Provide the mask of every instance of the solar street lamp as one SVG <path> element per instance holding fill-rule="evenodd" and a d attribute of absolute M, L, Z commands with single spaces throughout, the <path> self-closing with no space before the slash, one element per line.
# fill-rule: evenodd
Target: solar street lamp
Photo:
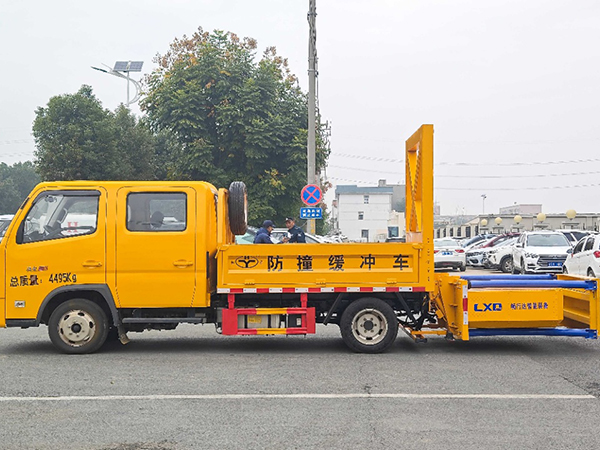
<path fill-rule="evenodd" d="M 141 72 L 143 64 L 143 61 L 117 61 L 113 68 L 103 64 L 108 70 L 92 66 L 93 69 L 127 80 L 127 101 L 126 106 L 129 106 L 139 100 L 141 93 L 141 86 L 139 82 L 130 78 L 130 72 Z M 130 82 L 133 83 L 136 90 L 135 96 L 130 101 Z"/>

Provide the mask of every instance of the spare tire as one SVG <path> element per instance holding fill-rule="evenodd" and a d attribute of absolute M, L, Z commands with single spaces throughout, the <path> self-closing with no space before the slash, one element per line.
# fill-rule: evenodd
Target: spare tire
<path fill-rule="evenodd" d="M 228 205 L 230 226 L 232 233 L 236 235 L 242 235 L 246 233 L 247 229 L 247 216 L 248 206 L 246 185 L 240 181 L 233 181 L 229 187 Z"/>

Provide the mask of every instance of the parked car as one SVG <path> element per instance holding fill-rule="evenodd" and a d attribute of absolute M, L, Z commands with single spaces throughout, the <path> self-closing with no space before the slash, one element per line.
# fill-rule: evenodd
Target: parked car
<path fill-rule="evenodd" d="M 600 274 L 600 235 L 594 234 L 581 238 L 576 244 L 572 252 L 567 258 L 563 266 L 563 273 L 568 274 L 596 277 Z"/>
<path fill-rule="evenodd" d="M 573 249 L 564 234 L 556 231 L 532 231 L 530 232 L 523 232 L 513 247 L 513 273 L 561 273 L 563 265 L 568 255 Z"/>
<path fill-rule="evenodd" d="M 466 269 L 466 263 L 465 250 L 457 244 L 455 240 L 450 238 L 442 238 L 440 239 L 434 239 L 434 264 L 435 268 L 452 268 L 456 270 L 465 271 Z"/>
<path fill-rule="evenodd" d="M 585 230 L 566 229 L 560 229 L 555 231 L 562 232 L 573 247 L 583 238 L 588 236 L 594 232 Z"/>
<path fill-rule="evenodd" d="M 282 242 L 283 237 L 289 237 L 289 233 L 287 228 L 275 228 L 271 234 L 271 238 L 277 242 Z M 314 235 L 309 233 L 305 233 L 306 243 L 323 243 L 324 241 L 320 236 Z"/>
<path fill-rule="evenodd" d="M 473 246 L 473 245 L 490 239 L 496 236 L 495 234 L 480 234 L 470 238 L 466 238 L 461 242 L 463 247 L 467 248 Z"/>
<path fill-rule="evenodd" d="M 257 228 L 248 226 L 246 233 L 243 235 L 236 235 L 235 238 L 236 244 L 252 244 L 254 243 L 254 239 L 258 230 Z M 279 243 L 271 235 L 271 240 L 274 244 Z"/>
<path fill-rule="evenodd" d="M 0 239 L 1 241 L 6 231 L 14 216 L 15 215 L 9 214 L 5 214 L 7 215 L 0 215 Z"/>
<path fill-rule="evenodd" d="M 482 267 L 490 268 L 489 261 L 486 265 L 486 261 L 488 258 L 488 253 L 494 248 L 511 238 L 518 235 L 518 233 L 506 233 L 508 234 L 495 235 L 490 239 L 483 241 L 466 251 L 467 264 L 477 267 Z"/>
<path fill-rule="evenodd" d="M 487 261 L 489 261 L 489 268 L 500 270 L 505 273 L 512 273 L 512 248 L 518 239 L 519 237 L 515 236 L 504 241 L 500 244 L 490 250 L 487 254 Z M 484 267 L 486 262 L 484 259 Z"/>

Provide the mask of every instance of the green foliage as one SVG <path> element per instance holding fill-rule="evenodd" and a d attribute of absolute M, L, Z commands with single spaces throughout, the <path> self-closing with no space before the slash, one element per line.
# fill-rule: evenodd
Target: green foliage
<path fill-rule="evenodd" d="M 164 149 L 169 146 L 173 164 L 165 174 L 171 178 L 209 181 L 218 187 L 226 187 L 234 180 L 244 181 L 248 188 L 250 201 L 249 222 L 258 226 L 265 219 L 272 219 L 281 227 L 286 214 L 297 216 L 301 203 L 298 195 L 306 180 L 307 99 L 298 86 L 296 77 L 290 73 L 286 60 L 278 56 L 274 48 L 268 48 L 259 61 L 255 61 L 256 41 L 248 38 L 241 40 L 234 34 L 217 31 L 211 34 L 200 30 L 192 36 L 174 40 L 166 54 L 156 58 L 159 68 L 146 78 L 147 93 L 139 106 L 147 113 L 148 123 L 154 131 L 171 135 L 179 147 L 166 137 Z M 327 140 L 320 137 L 317 152 L 317 166 L 322 168 L 328 155 Z"/>
<path fill-rule="evenodd" d="M 120 106 L 114 113 L 104 108 L 88 86 L 82 86 L 78 93 L 52 97 L 47 106 L 36 109 L 36 116 L 33 127 L 33 133 L 36 143 L 36 166 L 43 180 L 129 180 L 152 179 L 157 165 L 154 154 L 154 138 L 148 129 L 140 123 L 126 107 Z"/>
<path fill-rule="evenodd" d="M 31 161 L 15 163 L 11 167 L 4 163 L 0 163 L 0 214 L 13 214 L 17 211 L 21 204 L 34 187 L 40 180 Z"/>

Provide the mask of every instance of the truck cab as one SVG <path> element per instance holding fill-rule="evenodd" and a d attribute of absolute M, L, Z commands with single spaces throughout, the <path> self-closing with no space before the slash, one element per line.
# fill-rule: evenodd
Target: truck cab
<path fill-rule="evenodd" d="M 210 292 L 215 286 L 216 272 L 210 273 L 210 266 L 216 252 L 216 189 L 210 184 L 201 182 L 179 183 L 151 182 L 64 182 L 40 184 L 30 195 L 18 212 L 0 245 L 0 250 L 5 254 L 2 280 L 5 294 L 0 325 L 27 327 L 48 323 L 57 306 L 68 300 L 82 299 L 97 304 L 108 317 L 123 315 L 122 311 L 144 308 L 174 308 L 207 307 L 210 302 Z M 89 339 L 90 334 L 73 338 Z"/>

